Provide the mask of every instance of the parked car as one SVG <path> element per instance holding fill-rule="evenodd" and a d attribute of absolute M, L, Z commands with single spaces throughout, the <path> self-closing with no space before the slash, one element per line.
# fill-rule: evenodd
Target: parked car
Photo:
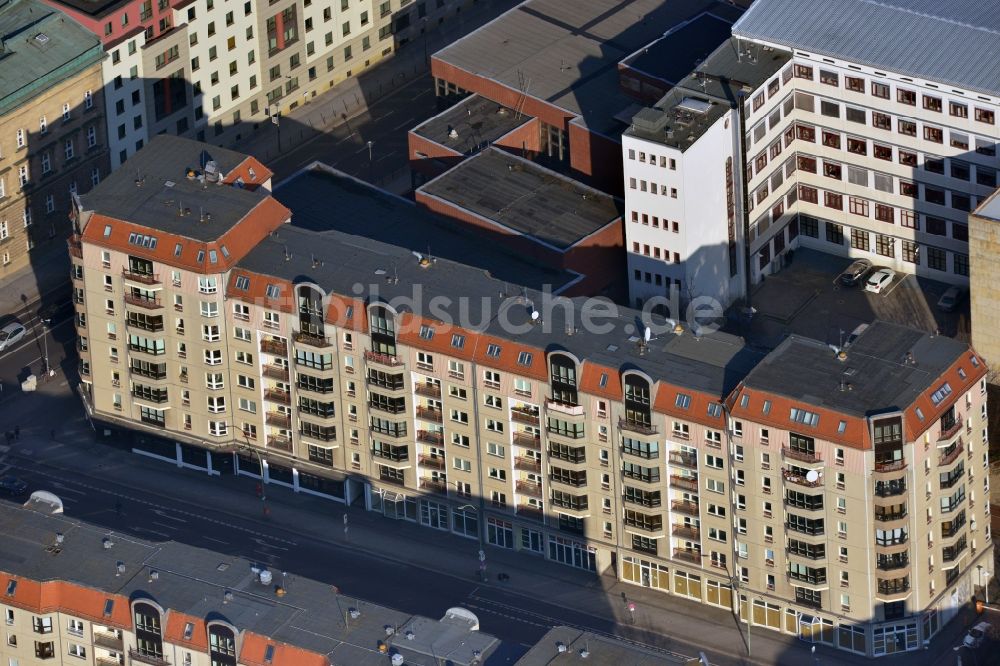
<path fill-rule="evenodd" d="M 937 302 L 937 308 L 943 312 L 951 312 L 957 309 L 965 295 L 965 290 L 957 286 L 950 286 L 944 293 Z"/>
<path fill-rule="evenodd" d="M 881 268 L 874 272 L 867 280 L 865 284 L 865 290 L 873 293 L 880 294 L 890 286 L 896 274 L 892 269 L 886 268 Z"/>
<path fill-rule="evenodd" d="M 869 326 L 869 324 L 864 323 L 857 326 L 851 333 L 844 342 L 844 349 L 849 348 L 865 331 Z"/>
<path fill-rule="evenodd" d="M 26 335 L 26 330 L 24 326 L 17 322 L 13 322 L 0 329 L 0 352 L 22 339 Z"/>
<path fill-rule="evenodd" d="M 991 626 L 989 622 L 979 622 L 969 630 L 962 643 L 970 649 L 978 648 L 991 630 Z"/>
<path fill-rule="evenodd" d="M 872 267 L 871 262 L 865 259 L 858 259 L 851 264 L 839 277 L 841 284 L 848 286 L 854 286 L 860 282 Z"/>
<path fill-rule="evenodd" d="M 28 486 L 25 482 L 18 478 L 13 476 L 5 476 L 0 479 L 0 494 L 12 497 L 18 497 L 24 495 L 27 491 Z"/>

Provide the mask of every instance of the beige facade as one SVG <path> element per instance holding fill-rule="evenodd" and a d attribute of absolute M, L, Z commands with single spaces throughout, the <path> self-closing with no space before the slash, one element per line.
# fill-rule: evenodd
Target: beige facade
<path fill-rule="evenodd" d="M 972 343 L 980 350 L 995 373 L 1000 353 L 1000 316 L 995 305 L 1000 297 L 1000 283 L 995 258 L 1000 250 L 1000 212 L 998 208 L 999 198 L 995 192 L 981 204 L 969 217 L 969 231 L 971 282 L 972 288 L 970 293 L 972 330 Z"/>

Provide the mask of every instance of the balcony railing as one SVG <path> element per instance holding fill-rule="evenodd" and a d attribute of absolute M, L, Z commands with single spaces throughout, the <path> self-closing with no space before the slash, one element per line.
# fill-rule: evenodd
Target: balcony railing
<path fill-rule="evenodd" d="M 676 512 L 698 517 L 699 513 L 699 507 L 698 503 L 682 500 L 675 500 L 671 502 L 671 510 Z"/>
<path fill-rule="evenodd" d="M 93 636 L 93 643 L 98 646 L 113 650 L 120 651 L 123 649 L 123 640 L 122 636 L 107 632 L 99 631 L 94 631 Z"/>
<path fill-rule="evenodd" d="M 269 412 L 266 416 L 265 422 L 269 425 L 286 428 L 289 428 L 291 424 L 291 416 L 278 412 Z"/>
<path fill-rule="evenodd" d="M 444 441 L 444 437 L 442 433 L 424 430 L 418 430 L 416 438 L 418 442 L 435 445 L 441 445 Z"/>
<path fill-rule="evenodd" d="M 786 469 L 782 469 L 782 476 L 785 481 L 798 485 L 813 488 L 822 486 L 822 476 L 819 476 L 816 481 L 809 481 L 805 475 L 798 474 Z"/>
<path fill-rule="evenodd" d="M 396 356 L 368 350 L 364 354 L 365 359 L 369 362 L 390 367 L 399 367 L 403 365 L 403 361 Z"/>
<path fill-rule="evenodd" d="M 910 584 L 908 578 L 908 579 L 888 581 L 878 580 L 877 585 L 877 593 L 881 595 L 893 595 L 907 593 L 910 589 Z"/>
<path fill-rule="evenodd" d="M 676 537 L 691 540 L 700 540 L 700 529 L 690 525 L 676 524 L 672 526 L 671 534 Z"/>
<path fill-rule="evenodd" d="M 159 298 L 129 294 L 125 294 L 124 299 L 126 304 L 144 308 L 147 309 L 163 309 L 163 304 Z"/>
<path fill-rule="evenodd" d="M 420 383 L 415 386 L 415 393 L 418 395 L 434 399 L 440 399 L 442 394 L 440 385 Z"/>
<path fill-rule="evenodd" d="M 822 462 L 822 458 L 818 453 L 812 452 L 812 453 L 789 448 L 790 447 L 782 447 L 782 453 L 784 457 L 807 463 L 818 463 Z"/>
<path fill-rule="evenodd" d="M 960 456 L 964 449 L 962 442 L 960 441 L 954 446 L 950 452 L 941 454 L 939 458 L 938 465 L 941 466 L 946 466 L 953 462 Z"/>
<path fill-rule="evenodd" d="M 421 419 L 438 423 L 443 423 L 443 415 L 441 410 L 421 406 L 416 408 L 416 416 Z"/>
<path fill-rule="evenodd" d="M 447 494 L 447 486 L 446 482 L 426 477 L 419 480 L 419 487 L 424 490 L 442 494 Z"/>
<path fill-rule="evenodd" d="M 281 403 L 281 404 L 290 405 L 291 401 L 290 395 L 288 392 L 275 389 L 266 389 L 264 392 L 264 397 L 266 401 Z"/>
<path fill-rule="evenodd" d="M 542 487 L 540 483 L 523 480 L 517 480 L 515 487 L 516 491 L 520 494 L 541 498 L 542 496 Z"/>
<path fill-rule="evenodd" d="M 624 418 L 619 418 L 619 428 L 644 435 L 649 436 L 658 434 L 659 431 L 657 426 L 651 425 L 629 420 Z"/>
<path fill-rule="evenodd" d="M 541 450 L 541 442 L 540 437 L 527 433 L 520 432 L 513 435 L 513 443 L 518 446 L 534 450 Z"/>
<path fill-rule="evenodd" d="M 161 283 L 158 274 L 150 274 L 132 271 L 123 269 L 122 274 L 125 280 L 147 285 L 156 285 Z"/>
<path fill-rule="evenodd" d="M 519 504 L 516 511 L 518 516 L 538 521 L 544 521 L 544 513 L 542 509 L 528 504 Z"/>
<path fill-rule="evenodd" d="M 693 469 L 697 467 L 697 455 L 690 453 L 673 451 L 669 453 L 668 459 L 670 464 L 681 466 Z"/>
<path fill-rule="evenodd" d="M 130 648 L 128 653 L 131 661 L 149 665 L 152 666 L 170 666 L 170 661 L 162 657 L 144 654 L 135 648 Z"/>
<path fill-rule="evenodd" d="M 263 339 L 260 344 L 260 348 L 262 352 L 283 357 L 287 357 L 287 346 L 284 342 L 280 342 L 275 340 Z"/>
<path fill-rule="evenodd" d="M 283 381 L 288 381 L 290 376 L 289 370 L 281 366 L 274 364 L 268 364 L 263 367 L 262 374 L 266 377 Z"/>
<path fill-rule="evenodd" d="M 963 425 L 963 421 L 960 413 L 956 413 L 952 418 L 941 418 L 941 431 L 938 437 L 938 441 L 943 441 L 949 439 L 960 431 Z"/>
<path fill-rule="evenodd" d="M 906 492 L 906 483 L 876 483 L 875 490 L 875 495 L 881 497 L 889 497 L 902 494 Z"/>
<path fill-rule="evenodd" d="M 546 398 L 546 407 L 550 410 L 559 413 L 572 416 L 582 416 L 584 413 L 584 409 L 582 405 L 550 398 Z"/>
<path fill-rule="evenodd" d="M 333 346 L 331 341 L 327 338 L 313 335 L 301 332 L 296 332 L 294 336 L 295 341 L 306 345 L 318 348 L 325 348 Z"/>
<path fill-rule="evenodd" d="M 523 456 L 517 456 L 514 461 L 514 466 L 516 470 L 539 473 L 541 472 L 541 462 L 534 458 Z"/>
<path fill-rule="evenodd" d="M 673 558 L 691 563 L 693 564 L 700 565 L 702 556 L 699 551 L 692 549 L 675 548 L 673 551 Z"/>
<path fill-rule="evenodd" d="M 82 243 L 79 236 L 75 234 L 69 238 L 68 245 L 71 256 L 82 259 Z"/>
<path fill-rule="evenodd" d="M 540 421 L 540 416 L 537 411 L 518 408 L 512 408 L 510 417 L 513 421 L 530 425 L 539 425 Z"/>
<path fill-rule="evenodd" d="M 292 452 L 292 443 L 289 438 L 278 436 L 267 436 L 267 448 L 278 449 L 287 452 Z"/>
<path fill-rule="evenodd" d="M 877 569 L 885 571 L 897 570 L 909 566 L 909 561 L 907 556 L 902 558 L 880 558 L 877 562 Z"/>
<path fill-rule="evenodd" d="M 875 472 L 882 473 L 900 471 L 906 468 L 907 464 L 905 460 L 901 459 L 887 462 L 875 462 Z"/>
<path fill-rule="evenodd" d="M 124 662 L 122 657 L 116 658 L 105 656 L 95 656 L 95 662 L 96 666 L 123 666 Z"/>
<path fill-rule="evenodd" d="M 446 462 L 445 457 L 422 454 L 418 456 L 419 465 L 433 469 L 444 470 L 446 467 Z"/>
<path fill-rule="evenodd" d="M 698 488 L 698 482 L 696 478 L 687 477 L 675 475 L 670 475 L 670 484 L 671 486 L 685 490 L 697 492 Z"/>
<path fill-rule="evenodd" d="M 885 522 L 899 520 L 906 518 L 908 514 L 904 508 L 903 510 L 892 512 L 882 512 L 876 511 L 874 515 L 875 520 L 878 521 Z"/>

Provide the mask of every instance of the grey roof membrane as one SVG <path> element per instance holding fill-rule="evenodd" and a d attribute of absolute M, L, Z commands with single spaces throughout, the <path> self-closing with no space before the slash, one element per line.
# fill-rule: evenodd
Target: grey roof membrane
<path fill-rule="evenodd" d="M 474 93 L 439 114 L 429 119 L 412 130 L 416 134 L 465 155 L 476 153 L 515 129 L 532 120 L 530 116 L 518 114 L 513 110 Z"/>
<path fill-rule="evenodd" d="M 515 666 L 548 666 L 558 664 L 591 664 L 629 666 L 665 666 L 671 664 L 685 664 L 687 660 L 679 658 L 670 653 L 658 651 L 625 641 L 611 640 L 603 636 L 564 626 L 558 626 L 551 629 L 517 662 Z M 560 644 L 566 648 L 565 652 L 558 651 Z"/>
<path fill-rule="evenodd" d="M 85 209 L 110 217 L 204 242 L 215 241 L 269 195 L 263 189 L 252 191 L 235 186 L 189 179 L 186 174 L 189 168 L 200 172 L 209 160 L 215 160 L 223 175 L 247 159 L 246 155 L 233 151 L 174 136 L 164 134 L 154 137 L 144 150 L 138 151 L 125 165 L 113 172 L 96 187 L 81 198 Z"/>
<path fill-rule="evenodd" d="M 761 390 L 854 416 L 863 416 L 894 409 L 904 409 L 932 385 L 950 365 L 969 350 L 966 344 L 945 336 L 937 336 L 889 322 L 876 321 L 848 348 L 846 361 L 838 360 L 834 350 L 825 343 L 794 335 L 785 340 L 749 373 L 745 383 L 748 388 Z M 907 352 L 911 353 L 913 363 L 908 362 Z"/>
<path fill-rule="evenodd" d="M 278 571 L 273 585 L 262 585 L 250 569 L 255 564 L 247 559 L 169 541 L 158 543 L 108 531 L 78 519 L 41 513 L 0 502 L 0 530 L 5 536 L 0 545 L 0 570 L 39 581 L 62 580 L 125 596 L 150 598 L 164 607 L 200 618 L 220 617 L 243 629 L 331 657 L 336 666 L 385 665 L 388 657 L 378 654 L 377 643 L 386 637 L 385 626 L 398 627 L 400 635 L 412 628 L 415 640 L 393 642 L 408 664 L 437 666 L 439 656 L 446 653 L 455 665 L 472 664 L 474 649 L 488 657 L 500 641 L 487 634 L 467 631 L 457 624 L 412 615 L 333 593 L 330 583 L 301 578 L 291 571 L 285 585 L 287 595 L 277 598 L 272 586 L 283 581 Z M 56 532 L 64 535 L 61 552 L 53 556 L 44 549 L 54 543 Z M 345 627 L 345 615 L 351 607 L 362 612 Z M 105 537 L 115 544 L 108 550 L 103 547 Z M 123 563 L 126 571 L 119 575 L 116 565 Z M 232 600 L 225 600 L 225 592 L 232 592 Z M 156 581 L 148 574 L 157 571 Z"/>
<path fill-rule="evenodd" d="M 481 235 L 471 231 L 468 226 L 432 213 L 408 200 L 397 197 L 343 174 L 323 168 L 314 168 L 288 180 L 274 191 L 274 197 L 292 211 L 292 225 L 316 232 L 343 232 L 338 238 L 360 245 L 368 240 L 397 247 L 406 260 L 412 259 L 412 251 L 460 262 L 489 272 L 494 278 L 537 289 L 549 284 L 556 292 L 576 278 L 574 274 L 537 264 L 497 244 L 484 243 Z M 319 245 L 313 253 L 329 262 L 341 253 L 336 250 L 324 257 Z"/>
<path fill-rule="evenodd" d="M 734 34 L 745 38 L 772 42 L 816 54 L 839 58 L 880 69 L 994 95 L 1000 95 L 1000 4 L 997 0 L 757 0 L 733 28 Z"/>
<path fill-rule="evenodd" d="M 723 332 L 695 336 L 686 327 L 682 336 L 667 332 L 673 324 L 651 315 L 644 321 L 639 311 L 618 306 L 605 299 L 558 299 L 551 307 L 543 294 L 496 279 L 482 269 L 439 258 L 428 268 L 423 268 L 409 250 L 368 238 L 331 230 L 320 234 L 291 226 L 264 240 L 238 263 L 242 268 L 298 283 L 311 282 L 332 293 L 386 301 L 403 310 L 547 351 L 566 350 L 581 358 L 616 369 L 641 368 L 652 377 L 720 397 L 729 393 L 761 357 L 745 346 L 742 339 Z M 645 326 L 649 324 L 653 336 L 647 348 L 640 351 L 639 344 Z M 540 323 L 532 324 L 529 316 L 533 308 L 540 312 Z M 584 312 L 594 313 L 590 324 L 585 321 Z M 513 349 L 500 352 L 504 354 L 517 355 Z"/>
<path fill-rule="evenodd" d="M 543 242 L 563 251 L 622 216 L 623 203 L 606 194 L 531 162 L 491 146 L 477 155 L 466 160 L 421 187 L 418 191 L 444 200 L 488 220 Z"/>
<path fill-rule="evenodd" d="M 730 18 L 734 9 L 710 0 L 665 1 L 659 0 L 528 0 L 435 54 L 435 58 L 477 75 L 498 81 L 581 117 L 582 124 L 593 131 L 611 136 L 620 132 L 621 125 L 614 116 L 635 101 L 619 91 L 618 62 L 655 40 L 671 28 L 708 10 Z M 688 71 L 694 67 L 694 57 L 689 57 Z"/>

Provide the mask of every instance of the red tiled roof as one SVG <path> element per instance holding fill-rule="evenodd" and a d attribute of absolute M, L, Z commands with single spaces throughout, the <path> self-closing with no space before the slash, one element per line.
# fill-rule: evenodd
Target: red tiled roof
<path fill-rule="evenodd" d="M 329 666 L 330 662 L 326 656 L 305 650 L 286 644 L 273 641 L 266 637 L 246 632 L 243 637 L 239 658 L 239 662 L 244 666 L 277 666 L 281 665 L 294 666 Z M 272 659 L 265 663 L 264 658 L 268 645 L 274 645 L 274 653 Z"/>
<path fill-rule="evenodd" d="M 173 610 L 168 610 L 164 634 L 164 639 L 169 642 L 204 651 L 208 650 L 207 625 L 203 619 Z M 190 639 L 184 639 L 185 627 L 189 622 L 193 626 Z"/>

